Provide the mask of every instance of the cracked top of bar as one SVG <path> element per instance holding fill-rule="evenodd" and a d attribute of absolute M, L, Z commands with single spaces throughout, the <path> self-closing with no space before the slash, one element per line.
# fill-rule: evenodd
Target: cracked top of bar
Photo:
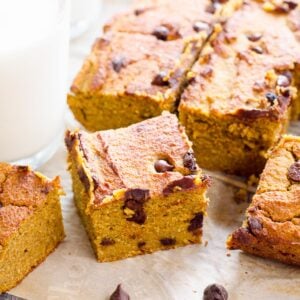
<path fill-rule="evenodd" d="M 203 176 L 194 159 L 191 145 L 183 129 L 179 124 L 176 115 L 165 112 L 160 116 L 127 127 L 114 130 L 101 131 L 93 133 L 87 133 L 83 131 L 68 132 L 66 136 L 66 144 L 69 150 L 71 158 L 76 160 L 80 167 L 78 174 L 87 191 L 91 192 L 92 204 L 103 204 L 105 196 L 112 196 L 115 190 L 138 189 L 149 190 L 150 196 L 168 194 L 176 181 L 175 186 L 189 189 L 201 185 L 205 188 L 209 183 L 209 178 Z"/>
<path fill-rule="evenodd" d="M 39 173 L 37 172 L 33 172 L 29 167 L 23 166 L 13 166 L 6 163 L 0 163 L 0 245 L 4 245 L 5 241 L 18 229 L 21 223 L 33 214 L 35 209 L 41 205 L 45 200 L 50 192 L 56 189 L 61 194 L 63 193 L 60 184 L 59 178 L 57 177 L 51 181 Z"/>
<path fill-rule="evenodd" d="M 71 90 L 74 94 L 83 94 L 86 96 L 130 96 L 142 97 L 159 102 L 166 103 L 166 109 L 170 109 L 168 105 L 173 105 L 184 79 L 184 75 L 196 58 L 197 50 L 197 40 L 186 42 L 181 39 L 166 42 L 158 39 L 151 35 L 119 33 L 108 33 L 96 41 L 91 52 L 73 83 Z"/>
<path fill-rule="evenodd" d="M 296 5 L 286 12 L 268 11 L 263 4 L 252 1 L 245 1 L 243 7 L 232 16 L 223 27 L 223 29 L 212 38 L 210 43 L 205 47 L 199 59 L 188 76 L 190 83 L 182 96 L 181 107 L 194 109 L 205 115 L 229 115 L 247 119 L 255 119 L 259 116 L 278 120 L 285 112 L 296 92 L 293 73 L 300 72 L 300 7 Z"/>

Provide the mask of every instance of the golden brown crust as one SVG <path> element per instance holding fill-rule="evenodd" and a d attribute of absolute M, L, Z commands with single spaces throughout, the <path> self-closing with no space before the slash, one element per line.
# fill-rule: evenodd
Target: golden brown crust
<path fill-rule="evenodd" d="M 224 26 L 223 30 L 215 36 L 205 48 L 200 58 L 189 75 L 191 83 L 185 91 L 181 103 L 182 109 L 189 108 L 205 115 L 212 115 L 217 117 L 228 116 L 233 116 L 239 119 L 251 121 L 260 118 L 275 120 L 285 117 L 292 98 L 297 94 L 293 84 L 292 72 L 299 71 L 300 55 L 299 30 L 299 20 L 295 21 L 299 15 L 299 9 L 293 10 L 289 13 L 281 14 L 268 13 L 263 9 L 261 4 L 245 1 L 244 6 L 232 16 Z"/>
<path fill-rule="evenodd" d="M 22 222 L 28 218 L 34 211 L 38 207 L 44 202 L 48 194 L 55 189 L 59 191 L 58 193 L 61 194 L 61 190 L 60 181 L 58 177 L 55 178 L 51 181 L 39 173 L 32 171 L 29 167 L 19 166 L 13 166 L 6 163 L 0 163 L 0 245 L 3 245 L 10 235 L 16 231 Z"/>
<path fill-rule="evenodd" d="M 284 136 L 280 143 L 272 152 L 260 180 L 257 192 L 250 206 L 247 211 L 247 218 L 242 227 L 233 233 L 228 242 L 229 249 L 241 249 L 250 253 L 279 260 L 287 263 L 300 265 L 300 181 L 295 181 L 290 179 L 289 174 L 291 166 L 300 159 L 300 137 Z"/>
<path fill-rule="evenodd" d="M 175 115 L 165 112 L 162 116 L 156 117 L 128 127 L 115 130 L 96 132 L 91 134 L 80 131 L 72 133 L 67 133 L 66 142 L 68 148 L 71 156 L 75 157 L 81 167 L 78 174 L 86 189 L 91 191 L 94 195 L 94 204 L 101 204 L 104 197 L 112 195 L 115 190 L 126 189 L 142 189 L 149 190 L 151 195 L 162 195 L 169 184 L 182 179 L 186 176 L 192 174 L 197 174 L 193 180 L 196 182 L 197 178 L 201 177 L 201 172 L 193 160 L 192 154 L 189 158 L 186 153 L 192 153 L 191 146 L 186 136 Z M 173 166 L 172 171 L 162 172 L 156 170 L 155 165 L 159 160 L 163 160 Z M 207 185 L 210 180 L 205 177 L 200 184 Z M 181 182 L 184 186 L 187 182 Z"/>
<path fill-rule="evenodd" d="M 166 42 L 159 40 L 153 36 L 148 36 L 140 34 L 114 33 L 108 33 L 95 42 L 91 53 L 86 60 L 81 71 L 74 80 L 71 90 L 73 94 L 83 94 L 87 97 L 100 95 L 119 96 L 125 95 L 135 97 L 137 102 L 139 97 L 145 97 L 158 102 L 165 102 L 169 100 L 174 101 L 178 92 L 179 87 L 182 83 L 186 68 L 194 61 L 197 50 L 197 40 L 188 44 L 182 40 L 177 40 Z"/>

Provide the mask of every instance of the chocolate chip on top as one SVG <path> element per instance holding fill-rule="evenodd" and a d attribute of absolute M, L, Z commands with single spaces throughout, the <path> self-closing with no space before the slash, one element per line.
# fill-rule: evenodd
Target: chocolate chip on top
<path fill-rule="evenodd" d="M 126 66 L 126 60 L 124 56 L 120 55 L 115 57 L 114 57 L 112 61 L 112 66 L 115 72 L 119 73 L 120 72 L 122 68 Z"/>
<path fill-rule="evenodd" d="M 172 171 L 174 168 L 174 166 L 170 164 L 169 163 L 168 161 L 164 160 L 157 160 L 154 165 L 156 171 L 160 173 L 166 172 L 168 171 Z"/>
<path fill-rule="evenodd" d="M 167 86 L 169 85 L 169 81 L 165 79 L 167 77 L 167 73 L 164 71 L 160 71 L 153 79 L 151 83 L 153 84 L 151 85 L 162 86 Z"/>
<path fill-rule="evenodd" d="M 300 182 L 300 162 L 296 162 L 290 166 L 288 170 L 288 175 L 287 175 L 289 179 L 296 182 Z"/>
<path fill-rule="evenodd" d="M 255 42 L 261 39 L 262 38 L 262 34 L 260 33 L 251 33 L 247 34 L 247 37 L 249 41 L 254 42 Z"/>
<path fill-rule="evenodd" d="M 157 27 L 153 30 L 152 34 L 157 38 L 157 39 L 165 41 L 167 40 L 170 33 L 170 30 L 165 26 L 162 25 Z"/>
<path fill-rule="evenodd" d="M 228 293 L 225 288 L 221 285 L 217 284 L 211 284 L 205 288 L 203 296 L 203 300 L 227 300 L 228 298 Z"/>
<path fill-rule="evenodd" d="M 262 47 L 258 46 L 252 46 L 254 47 L 250 47 L 250 51 L 251 50 L 256 53 L 259 54 L 263 54 L 264 51 L 263 51 Z"/>
<path fill-rule="evenodd" d="M 193 26 L 193 28 L 195 32 L 199 32 L 204 31 L 209 32 L 211 31 L 211 27 L 208 23 L 201 21 L 196 21 Z"/>
<path fill-rule="evenodd" d="M 122 289 L 121 284 L 119 284 L 116 289 L 110 297 L 109 299 L 112 300 L 130 300 L 130 296 Z"/>
<path fill-rule="evenodd" d="M 147 217 L 143 207 L 144 203 L 150 198 L 150 195 L 149 190 L 143 189 L 130 189 L 126 191 L 125 196 L 125 202 L 123 208 L 124 209 L 124 213 L 127 214 L 126 208 L 133 212 L 132 215 L 130 212 L 128 218 L 125 218 L 129 221 L 131 221 L 141 225 L 145 223 Z"/>
<path fill-rule="evenodd" d="M 277 79 L 277 85 L 282 87 L 286 87 L 290 86 L 291 82 L 291 78 L 290 78 L 284 74 L 282 74 L 278 76 Z"/>
<path fill-rule="evenodd" d="M 196 160 L 194 156 L 194 153 L 190 151 L 189 151 L 184 155 L 183 159 L 183 163 L 184 167 L 189 169 L 189 170 L 193 172 L 197 171 L 197 167 Z"/>
<path fill-rule="evenodd" d="M 275 101 L 276 99 L 277 101 L 277 96 L 273 93 L 271 92 L 269 92 L 265 94 L 265 96 L 268 102 L 272 105 L 274 105 Z"/>

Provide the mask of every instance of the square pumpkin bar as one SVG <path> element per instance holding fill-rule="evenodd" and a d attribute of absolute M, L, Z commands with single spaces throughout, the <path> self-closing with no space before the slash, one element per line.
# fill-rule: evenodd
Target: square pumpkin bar
<path fill-rule="evenodd" d="M 147 253 L 201 242 L 203 217 L 209 200 L 205 196 L 206 190 L 210 183 L 210 178 L 202 174 L 195 161 L 190 143 L 187 138 L 175 115 L 165 112 L 162 116 L 156 117 L 125 128 L 89 133 L 83 131 L 67 132 L 65 141 L 69 152 L 69 167 L 72 177 L 75 202 L 84 225 L 88 234 L 98 260 L 103 262 L 116 260 Z"/>
<path fill-rule="evenodd" d="M 182 95 L 179 110 L 180 119 L 193 143 L 196 157 L 200 166 L 204 168 L 219 170 L 242 175 L 247 175 L 261 172 L 265 164 L 267 151 L 276 144 L 287 127 L 290 118 L 298 118 L 300 100 L 297 91 L 300 85 L 300 45 L 299 41 L 300 31 L 300 10 L 293 6 L 289 11 L 280 13 L 264 11 L 264 4 L 247 1 L 225 24 L 222 31 L 213 36 L 203 50 L 198 61 L 188 75 L 190 83 Z"/>
<path fill-rule="evenodd" d="M 30 272 L 50 254 L 64 238 L 64 231 L 59 198 L 63 193 L 58 176 L 51 181 L 39 173 L 33 171 L 27 167 L 21 166 L 14 166 L 4 163 L 0 163 L 0 293 L 4 292 L 14 287 Z"/>
<path fill-rule="evenodd" d="M 294 264 L 300 266 L 300 165 L 300 138 L 292 136 L 284 136 L 280 142 L 272 152 L 261 177 L 256 194 L 254 196 L 251 204 L 247 211 L 246 218 L 242 227 L 235 231 L 228 239 L 227 244 L 229 249 L 239 249 L 252 254 L 281 261 L 290 264 Z"/>
<path fill-rule="evenodd" d="M 75 79 L 71 88 L 71 92 L 68 96 L 68 103 L 77 120 L 87 129 L 91 131 L 123 127 L 160 114 L 163 110 L 174 111 L 176 107 L 176 103 L 185 82 L 185 76 L 197 57 L 198 51 L 198 39 L 186 41 L 181 39 L 166 42 L 152 35 L 120 33 L 109 32 L 95 42 L 91 53 L 87 58 L 81 70 Z"/>

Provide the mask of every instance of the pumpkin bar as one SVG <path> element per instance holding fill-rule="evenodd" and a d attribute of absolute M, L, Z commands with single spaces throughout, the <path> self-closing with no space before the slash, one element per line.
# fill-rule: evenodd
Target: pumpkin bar
<path fill-rule="evenodd" d="M 241 249 L 246 252 L 256 255 L 277 260 L 286 263 L 300 266 L 300 161 L 300 138 L 292 136 L 284 136 L 272 152 L 261 177 L 257 191 L 247 212 L 246 217 L 242 227 L 236 230 L 228 239 L 227 244 L 229 249 Z"/>
<path fill-rule="evenodd" d="M 14 166 L 4 163 L 0 163 L 0 293 L 4 292 L 16 286 L 19 282 L 51 253 L 64 238 L 64 231 L 59 198 L 63 193 L 58 176 L 51 181 L 39 173 L 33 171 L 29 168 L 25 166 Z"/>
<path fill-rule="evenodd" d="M 296 101 L 300 75 L 300 45 L 299 41 L 300 27 L 300 10 L 294 7 L 285 13 L 267 12 L 261 3 L 247 1 L 225 24 L 222 31 L 215 34 L 203 50 L 200 57 L 188 75 L 190 83 L 182 95 L 179 110 L 180 120 L 185 127 L 188 135 L 193 142 L 196 157 L 200 166 L 204 168 L 213 169 L 243 175 L 248 175 L 261 172 L 265 164 L 267 151 L 278 142 L 281 135 L 286 129 L 289 118 L 298 116 L 300 99 Z"/>
<path fill-rule="evenodd" d="M 198 52 L 198 40 L 188 41 L 181 39 L 166 42 L 152 35 L 117 33 L 110 32 L 95 42 L 91 53 L 86 60 L 81 70 L 73 83 L 68 99 L 68 103 L 76 118 L 85 128 L 91 131 L 122 127 L 129 125 L 160 114 L 164 110 L 174 111 L 179 96 L 185 80 L 185 75 L 195 60 Z"/>
<path fill-rule="evenodd" d="M 202 174 L 195 161 L 190 143 L 187 138 L 175 115 L 165 112 L 162 115 L 130 126 L 126 128 L 88 133 L 83 131 L 67 132 L 65 140 L 69 153 L 69 167 L 73 181 L 73 188 L 76 205 L 93 247 L 98 260 L 103 262 L 117 260 L 133 256 L 152 252 L 201 242 L 203 217 L 208 203 L 205 193 L 210 183 L 210 178 Z"/>

